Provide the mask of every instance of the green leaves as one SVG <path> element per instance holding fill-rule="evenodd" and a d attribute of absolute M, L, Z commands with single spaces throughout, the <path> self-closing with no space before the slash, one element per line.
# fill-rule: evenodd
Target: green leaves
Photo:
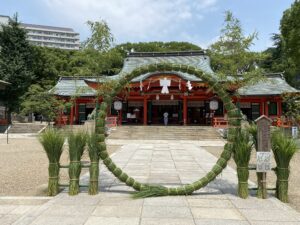
<path fill-rule="evenodd" d="M 34 59 L 33 55 L 34 52 L 33 47 L 31 47 L 26 39 L 26 32 L 20 27 L 16 15 L 14 18 L 9 20 L 9 25 L 1 25 L 0 40 L 0 79 L 8 82 L 12 84 L 5 91 L 0 93 L 0 97 L 5 100 L 8 106 L 10 111 L 17 110 L 19 106 L 20 102 L 20 98 L 27 90 L 31 83 L 35 78 L 33 70 Z"/>
<path fill-rule="evenodd" d="M 300 34 L 300 3 L 299 1 L 295 1 L 291 6 L 291 8 L 290 8 L 285 11 L 281 20 L 280 27 L 281 32 L 283 40 L 283 45 L 284 51 L 287 55 L 291 57 L 293 61 L 297 64 L 299 69 L 300 61 L 300 38 L 299 40 Z"/>
<path fill-rule="evenodd" d="M 283 103 L 284 103 L 286 108 L 285 111 L 285 115 L 294 121 L 295 125 L 300 119 L 300 96 L 297 94 L 290 93 L 286 93 L 282 95 L 283 99 Z"/>
<path fill-rule="evenodd" d="M 43 147 L 48 157 L 50 163 L 59 163 L 59 160 L 63 150 L 64 139 L 65 139 L 63 134 L 60 132 L 54 129 L 48 129 L 40 135 L 39 140 Z"/>
<path fill-rule="evenodd" d="M 106 21 L 102 20 L 101 21 L 97 21 L 95 22 L 91 21 L 87 21 L 87 25 L 89 26 L 91 33 L 91 37 L 86 40 L 83 44 L 84 48 L 89 49 L 94 49 L 100 52 L 104 52 L 108 51 L 111 46 L 114 39 L 109 27 Z"/>
<path fill-rule="evenodd" d="M 264 55 L 259 53 L 251 52 L 250 48 L 257 37 L 257 32 L 253 32 L 253 33 L 247 36 L 244 35 L 240 21 L 236 18 L 233 15 L 229 10 L 225 14 L 225 22 L 224 26 L 221 30 L 221 32 L 219 40 L 210 46 L 209 53 L 211 55 L 212 63 L 212 67 L 215 72 L 219 75 L 221 79 L 225 79 L 229 75 L 233 77 L 233 82 L 242 83 L 246 83 L 253 79 L 258 79 L 261 72 L 257 70 L 257 65 L 264 57 Z M 244 77 L 244 81 L 242 82 L 240 74 Z"/>
<path fill-rule="evenodd" d="M 51 121 L 52 121 L 56 118 L 60 111 L 61 110 L 65 108 L 65 105 L 63 101 L 59 99 L 50 92 L 48 91 L 51 87 L 47 86 L 44 88 L 37 84 L 34 84 L 29 87 L 28 93 L 27 91 L 22 97 L 21 96 L 22 102 L 21 104 L 22 110 L 21 109 L 22 114 L 34 113 L 32 112 L 38 113 L 44 116 L 46 120 Z"/>
<path fill-rule="evenodd" d="M 276 130 L 276 131 L 272 133 L 271 141 L 272 145 L 272 151 L 273 151 L 277 167 L 284 168 L 288 168 L 289 166 L 290 161 L 293 156 L 297 151 L 297 146 L 294 140 L 286 135 L 280 130 Z"/>

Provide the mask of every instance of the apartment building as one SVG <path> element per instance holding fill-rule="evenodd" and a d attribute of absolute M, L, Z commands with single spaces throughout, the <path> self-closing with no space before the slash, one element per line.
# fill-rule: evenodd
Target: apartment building
<path fill-rule="evenodd" d="M 80 40 L 79 33 L 75 32 L 72 28 L 49 26 L 33 24 L 21 23 L 21 27 L 27 31 L 27 39 L 31 44 L 44 47 L 56 48 L 72 50 L 78 50 L 80 46 Z M 8 24 L 9 17 L 0 15 L 0 23 Z"/>

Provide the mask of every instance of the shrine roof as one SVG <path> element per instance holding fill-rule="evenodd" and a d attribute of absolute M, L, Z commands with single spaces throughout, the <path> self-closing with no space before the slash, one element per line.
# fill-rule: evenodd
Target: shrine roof
<path fill-rule="evenodd" d="M 300 91 L 290 86 L 285 80 L 281 72 L 276 74 L 266 74 L 266 79 L 257 83 L 256 84 L 240 88 L 238 91 L 239 95 L 244 96 L 261 96 L 280 95 L 286 92 L 291 92 L 296 93 Z M 84 97 L 90 97 L 96 95 L 96 91 L 88 86 L 86 82 L 89 81 L 98 81 L 104 78 L 90 77 L 61 77 L 54 88 L 52 90 L 54 94 L 62 96 L 71 96 L 78 95 Z M 107 77 L 104 79 L 112 79 L 112 77 Z"/>
<path fill-rule="evenodd" d="M 7 86 L 11 84 L 11 83 L 1 80 L 0 81 L 0 90 L 4 90 L 6 87 Z"/>
<path fill-rule="evenodd" d="M 56 95 L 68 97 L 78 95 L 84 97 L 91 97 L 96 95 L 96 91 L 88 86 L 84 80 L 90 78 L 88 77 L 60 77 L 60 78 L 57 83 L 50 91 L 51 92 Z"/>
<path fill-rule="evenodd" d="M 266 76 L 266 80 L 259 81 L 258 83 L 251 85 L 246 86 L 239 89 L 238 92 L 241 96 L 263 96 L 280 95 L 283 93 L 299 93 L 300 91 L 294 88 L 288 84 L 281 73 L 274 73 L 272 74 L 267 74 Z"/>
<path fill-rule="evenodd" d="M 11 83 L 1 80 L 0 79 L 0 84 L 6 85 L 10 85 Z"/>
<path fill-rule="evenodd" d="M 89 77 L 61 77 L 56 85 L 52 90 L 54 94 L 62 96 L 72 96 L 76 95 L 85 96 L 95 96 L 95 91 L 87 85 L 87 82 L 104 82 L 110 80 L 116 80 L 129 73 L 139 67 L 152 64 L 163 63 L 168 63 L 193 66 L 212 76 L 216 76 L 210 66 L 210 60 L 204 51 L 183 51 L 179 52 L 167 52 L 163 53 L 159 52 L 133 52 L 128 54 L 127 58 L 125 58 L 123 67 L 119 74 L 111 76 Z M 239 88 L 238 93 L 242 96 L 257 96 L 280 95 L 285 92 L 298 92 L 300 91 L 292 87 L 286 82 L 281 73 L 275 73 L 273 74 L 267 74 L 266 79 L 250 86 Z M 167 72 L 157 71 L 156 72 L 143 74 L 131 80 L 132 83 L 142 81 L 152 76 L 163 74 L 170 74 L 179 76 L 184 80 L 195 82 L 201 82 L 201 79 L 192 74 L 171 71 Z M 230 77 L 226 78 L 230 80 Z"/>

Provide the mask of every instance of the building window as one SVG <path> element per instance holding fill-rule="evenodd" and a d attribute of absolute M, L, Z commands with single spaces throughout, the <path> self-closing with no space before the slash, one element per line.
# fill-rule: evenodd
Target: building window
<path fill-rule="evenodd" d="M 270 102 L 269 105 L 269 115 L 272 116 L 277 115 L 277 102 Z"/>

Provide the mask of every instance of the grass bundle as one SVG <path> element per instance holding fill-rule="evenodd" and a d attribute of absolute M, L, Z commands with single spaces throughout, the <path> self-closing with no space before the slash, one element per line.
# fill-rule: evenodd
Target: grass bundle
<path fill-rule="evenodd" d="M 293 156 L 296 152 L 297 150 L 297 146 L 294 140 L 286 135 L 285 135 L 282 131 L 278 130 L 274 132 L 273 131 L 271 140 L 272 146 L 272 150 L 275 158 L 276 164 L 277 165 L 275 171 L 277 176 L 276 185 L 276 197 L 283 202 L 288 202 L 288 182 L 290 170 L 289 166 L 291 160 Z"/>
<path fill-rule="evenodd" d="M 58 186 L 59 178 L 59 163 L 62 152 L 63 151 L 64 137 L 61 133 L 54 129 L 48 129 L 40 135 L 39 140 L 43 147 L 47 155 L 49 161 L 48 172 L 49 176 L 48 185 L 48 195 L 51 196 L 55 196 L 59 191 L 59 184 Z"/>
<path fill-rule="evenodd" d="M 258 150 L 258 146 L 257 133 L 258 132 L 257 129 L 257 125 L 255 123 L 251 123 L 247 128 L 246 130 L 247 130 L 251 137 L 253 145 L 254 145 L 256 151 Z"/>
<path fill-rule="evenodd" d="M 256 152 L 258 151 L 258 132 L 257 125 L 254 123 L 252 123 L 248 128 L 247 126 L 247 130 L 251 136 L 252 141 L 255 148 Z M 257 192 L 257 197 L 260 198 L 264 198 L 262 197 L 267 195 L 262 192 L 266 190 L 263 189 L 263 184 L 262 182 L 263 178 L 263 174 L 262 172 L 258 172 L 256 173 L 257 177 L 257 187 L 258 185 Z"/>
<path fill-rule="evenodd" d="M 70 180 L 69 187 L 69 195 L 75 195 L 79 193 L 79 179 L 81 171 L 81 161 L 80 161 L 84 151 L 86 143 L 87 135 L 86 133 L 81 131 L 75 134 L 74 133 L 70 133 L 68 137 L 69 149 L 69 156 L 70 160 L 69 171 L 69 176 Z"/>
<path fill-rule="evenodd" d="M 235 139 L 232 145 L 233 157 L 234 160 L 237 166 L 238 186 L 238 196 L 242 198 L 247 198 L 249 193 L 248 192 L 248 184 L 249 172 L 248 168 L 251 154 L 252 145 L 250 141 L 250 136 L 248 132 L 244 130 L 237 130 L 235 134 Z"/>
<path fill-rule="evenodd" d="M 92 195 L 98 194 L 98 187 L 99 167 L 99 161 L 100 157 L 99 155 L 101 148 L 100 144 L 98 142 L 97 134 L 93 133 L 89 136 L 88 137 L 87 141 L 88 145 L 88 149 L 90 160 L 90 166 L 89 170 L 90 174 L 89 189 L 89 194 Z"/>

